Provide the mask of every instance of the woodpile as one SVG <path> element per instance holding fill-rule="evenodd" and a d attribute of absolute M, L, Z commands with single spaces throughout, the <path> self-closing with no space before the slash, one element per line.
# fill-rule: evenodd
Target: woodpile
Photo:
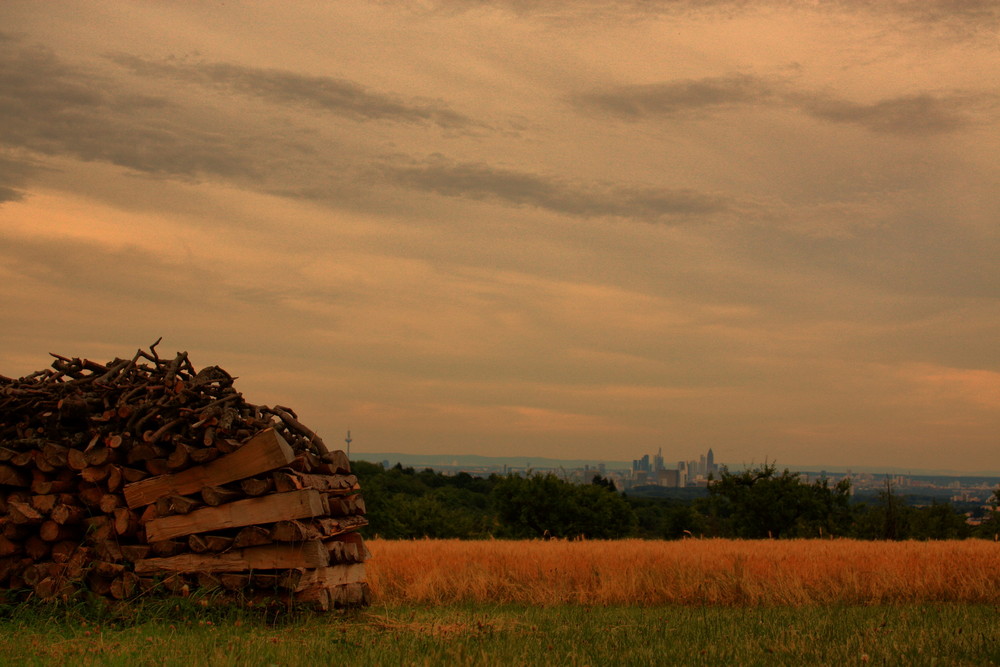
<path fill-rule="evenodd" d="M 344 452 L 331 449 L 288 408 L 250 405 L 233 386 L 234 378 L 216 365 L 196 370 L 185 353 L 160 359 L 154 343 L 149 350 L 104 364 L 56 355 L 52 367 L 18 379 L 0 377 L 0 587 L 11 596 L 65 599 L 84 589 L 119 601 L 154 592 L 183 595 L 209 591 L 246 602 L 301 601 L 320 609 L 368 604 L 364 567 L 368 552 L 358 530 L 365 525 L 365 506 Z"/>

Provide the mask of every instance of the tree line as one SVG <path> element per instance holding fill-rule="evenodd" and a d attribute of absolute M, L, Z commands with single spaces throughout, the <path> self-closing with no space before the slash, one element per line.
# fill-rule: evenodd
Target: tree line
<path fill-rule="evenodd" d="M 996 491 L 980 526 L 968 525 L 965 515 L 947 502 L 914 507 L 888 483 L 872 502 L 853 502 L 848 479 L 832 484 L 823 479 L 809 484 L 787 469 L 780 473 L 772 463 L 734 473 L 723 467 L 718 477 L 709 481 L 707 496 L 690 500 L 631 497 L 618 491 L 612 481 L 596 475 L 590 484 L 571 484 L 550 473 L 477 477 L 464 473 L 445 475 L 428 468 L 420 471 L 399 465 L 386 469 L 381 465 L 357 460 L 351 465 L 360 482 L 368 511 L 367 535 L 393 539 L 424 538 L 497 539 L 570 538 L 613 539 L 630 537 L 650 539 L 677 539 L 694 536 L 756 539 L 845 537 L 870 540 L 995 538 L 1000 532 L 1000 487 Z"/>

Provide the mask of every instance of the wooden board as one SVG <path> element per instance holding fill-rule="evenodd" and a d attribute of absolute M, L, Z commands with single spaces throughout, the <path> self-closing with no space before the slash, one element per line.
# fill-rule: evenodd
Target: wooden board
<path fill-rule="evenodd" d="M 154 503 L 160 497 L 171 494 L 184 495 L 198 493 L 204 487 L 216 486 L 254 476 L 286 465 L 295 459 L 291 446 L 271 427 L 260 432 L 233 452 L 203 465 L 179 472 L 157 476 L 129 484 L 124 487 L 125 498 L 130 509 Z"/>
<path fill-rule="evenodd" d="M 150 574 L 160 572 L 239 572 L 255 570 L 284 570 L 296 568 L 326 568 L 329 563 L 327 549 L 321 542 L 313 541 L 294 545 L 276 544 L 254 547 L 217 554 L 198 554 L 188 553 L 166 558 L 153 558 L 140 560 L 135 563 L 135 573 L 140 574 Z"/>
<path fill-rule="evenodd" d="M 299 491 L 272 494 L 238 501 L 215 507 L 207 507 L 193 511 L 185 515 L 175 515 L 150 520 L 144 525 L 148 542 L 156 542 L 190 534 L 288 520 L 328 515 L 329 507 L 324 496 L 314 489 L 304 489 Z"/>
<path fill-rule="evenodd" d="M 297 584 L 292 590 L 297 592 L 315 586 L 327 588 L 337 586 L 361 582 L 365 580 L 365 565 L 360 563 L 355 564 L 335 565 L 307 570 L 302 575 Z"/>

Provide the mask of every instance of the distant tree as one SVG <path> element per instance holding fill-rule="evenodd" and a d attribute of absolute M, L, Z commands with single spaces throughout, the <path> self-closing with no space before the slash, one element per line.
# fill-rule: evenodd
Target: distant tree
<path fill-rule="evenodd" d="M 697 504 L 706 516 L 705 527 L 711 534 L 745 538 L 814 537 L 843 534 L 847 531 L 850 519 L 849 499 L 850 483 L 846 479 L 831 487 L 825 479 L 813 484 L 802 483 L 798 474 L 786 469 L 779 474 L 774 463 L 733 473 L 723 466 L 718 480 L 711 479 L 708 487 L 709 497 Z"/>
<path fill-rule="evenodd" d="M 610 491 L 614 492 L 617 491 L 617 488 L 613 481 L 598 474 L 595 474 L 592 480 L 592 484 L 605 488 Z"/>
<path fill-rule="evenodd" d="M 1000 542 L 1000 487 L 998 487 L 988 502 L 989 507 L 988 512 L 983 521 L 979 526 L 974 529 L 973 533 L 975 537 L 990 539 Z"/>
<path fill-rule="evenodd" d="M 628 497 L 627 500 L 632 507 L 637 519 L 637 537 L 649 539 L 678 539 L 691 535 L 699 535 L 705 533 L 704 518 L 695 509 L 689 501 L 666 498 L 642 498 Z"/>
<path fill-rule="evenodd" d="M 910 520 L 912 510 L 897 492 L 891 478 L 886 476 L 883 489 L 880 490 L 874 503 L 865 503 L 857 505 L 854 509 L 854 523 L 851 536 L 863 539 L 886 540 L 900 540 L 909 538 Z"/>
<path fill-rule="evenodd" d="M 907 532 L 910 539 L 929 540 L 963 539 L 969 537 L 972 529 L 966 524 L 964 515 L 957 511 L 948 503 L 941 503 L 935 502 L 928 506 L 913 508 L 908 512 L 908 528 Z"/>
<path fill-rule="evenodd" d="M 629 535 L 637 523 L 631 507 L 618 493 L 602 485 L 579 485 L 568 483 L 549 473 L 524 477 L 509 475 L 500 479 L 493 488 L 493 503 L 499 523 L 498 536 L 520 538 L 541 537 L 547 535 L 562 537 L 618 538 Z"/>
<path fill-rule="evenodd" d="M 468 474 L 451 477 L 426 469 L 417 472 L 413 468 L 397 465 L 385 470 L 381 465 L 362 461 L 353 461 L 352 472 L 358 476 L 366 506 L 369 524 L 362 532 L 369 536 L 377 535 L 391 539 L 425 537 L 448 538 L 482 538 L 489 534 L 495 522 L 489 500 L 493 482 L 489 479 L 474 479 Z"/>

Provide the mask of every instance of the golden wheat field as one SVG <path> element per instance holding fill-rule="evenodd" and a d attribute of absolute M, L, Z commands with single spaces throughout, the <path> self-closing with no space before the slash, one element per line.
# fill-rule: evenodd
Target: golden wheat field
<path fill-rule="evenodd" d="M 721 539 L 672 541 L 476 541 L 442 540 L 391 541 L 378 539 L 370 541 L 369 579 L 377 604 L 510 603 L 533 605 L 757 605 L 884 604 L 923 602 L 954 602 L 1000 604 L 1000 544 L 982 540 L 922 542 L 874 542 L 847 540 L 738 541 Z"/>

